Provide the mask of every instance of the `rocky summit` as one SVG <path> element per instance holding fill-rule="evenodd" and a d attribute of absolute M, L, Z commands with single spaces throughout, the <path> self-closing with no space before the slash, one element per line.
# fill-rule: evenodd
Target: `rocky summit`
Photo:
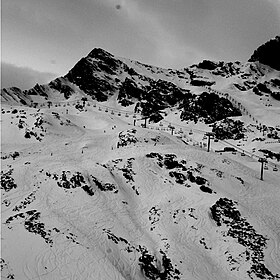
<path fill-rule="evenodd" d="M 258 61 L 259 62 L 266 65 L 271 67 L 272 68 L 280 71 L 280 57 L 279 53 L 280 47 L 280 36 L 277 36 L 273 39 L 272 39 L 259 47 L 254 52 L 249 61 L 254 62 Z"/>

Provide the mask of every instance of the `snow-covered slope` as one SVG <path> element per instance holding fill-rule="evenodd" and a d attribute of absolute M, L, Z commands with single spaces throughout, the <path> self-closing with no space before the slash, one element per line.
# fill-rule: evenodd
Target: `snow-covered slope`
<path fill-rule="evenodd" d="M 259 163 L 251 158 L 228 155 L 218 155 L 195 146 L 187 145 L 179 138 L 161 130 L 134 127 L 132 117 L 114 115 L 90 106 L 81 111 L 72 106 L 38 109 L 3 105 L 2 126 L 3 135 L 2 144 L 2 277 L 10 279 L 213 279 L 279 279 L 280 264 L 279 241 L 280 211 L 279 172 L 265 171 L 265 181 L 259 181 Z"/>
<path fill-rule="evenodd" d="M 1 132 L 1 190 L 2 230 L 1 278 L 6 279 L 75 279 L 79 280 L 92 279 L 152 279 L 213 280 L 280 279 L 280 163 L 280 107 L 278 98 L 280 86 L 280 72 L 256 60 L 244 63 L 231 63 L 206 61 L 180 70 L 164 69 L 123 58 L 118 58 L 101 49 L 95 49 L 86 57 L 81 59 L 68 74 L 45 85 L 37 85 L 26 92 L 16 88 L 2 89 Z M 261 180 L 259 157 L 265 157 L 263 180 Z M 207 132 L 213 132 L 214 140 Z"/>

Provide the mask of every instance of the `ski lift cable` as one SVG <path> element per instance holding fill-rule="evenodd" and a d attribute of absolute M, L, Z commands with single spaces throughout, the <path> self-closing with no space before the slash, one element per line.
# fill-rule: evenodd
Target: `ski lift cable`
<path fill-rule="evenodd" d="M 89 101 L 84 101 L 86 102 L 95 104 L 96 107 L 102 108 L 109 109 L 117 113 L 122 113 L 120 112 L 127 114 L 140 117 L 140 118 L 136 120 L 142 120 L 143 116 L 141 114 L 121 109 L 116 109 L 110 106 L 107 106 L 95 101 L 91 101 L 87 100 Z M 167 123 L 172 125 L 175 127 L 183 128 L 183 129 L 188 131 L 192 131 L 196 133 L 204 134 L 208 132 L 203 130 L 191 128 L 187 127 L 183 125 L 177 124 L 164 120 L 162 120 L 163 123 Z M 229 142 L 224 140 L 220 140 L 221 142 L 231 146 L 237 149 L 238 150 L 240 150 L 253 158 L 255 157 L 257 160 L 261 157 L 242 149 Z M 64 101 L 54 102 L 53 105 L 64 104 L 69 104 L 74 105 L 75 103 L 84 102 L 80 99 L 69 101 Z M 278 164 L 268 161 L 268 165 L 278 168 L 276 166 L 280 167 Z M 48 107 L 49 104 L 45 103 L 38 104 Z M 187 103 L 184 103 L 179 105 L 180 106 L 182 106 Z M 212 89 L 208 88 L 209 90 L 213 91 Z M 178 105 L 176 105 L 172 107 L 178 106 Z M 225 96 L 225 94 L 222 95 Z"/>

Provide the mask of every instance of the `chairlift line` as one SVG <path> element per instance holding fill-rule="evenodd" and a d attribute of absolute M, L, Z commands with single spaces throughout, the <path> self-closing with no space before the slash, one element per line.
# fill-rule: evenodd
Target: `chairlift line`
<path fill-rule="evenodd" d="M 112 109 L 111 114 L 114 115 L 116 111 L 120 117 L 122 112 L 126 117 L 132 116 L 135 120 L 139 115 L 142 119 L 142 115 L 138 113 L 120 109 L 116 109 L 109 106 L 102 105 L 95 101 L 88 101 L 86 106 L 90 106 L 92 104 L 93 107 L 97 107 L 97 103 L 99 105 L 98 110 L 102 112 L 102 107 L 107 112 Z M 172 123 L 165 120 L 162 120 L 160 124 L 158 124 L 162 127 L 164 123 L 168 123 L 167 127 L 169 128 L 172 127 L 174 131 L 175 128 L 180 128 L 181 133 L 183 133 L 183 129 L 188 131 L 191 136 L 193 133 L 204 134 L 209 132 L 207 131 L 206 131 L 198 129 L 186 127 L 185 125 L 175 124 Z M 80 104 L 80 98 L 79 100 L 67 101 L 63 101 L 55 103 L 51 103 L 57 107 L 58 106 L 64 106 L 62 107 L 70 106 L 71 103 L 73 105 Z M 244 111 L 247 114 L 258 124 L 260 125 L 262 124 L 245 109 L 241 104 L 242 103 L 237 103 Z M 268 161 L 267 164 L 272 166 L 272 170 L 274 171 L 278 171 L 277 165 L 273 163 Z M 240 150 L 240 148 L 235 146 L 235 145 L 224 140 L 220 140 L 221 142 L 222 143 L 230 145 Z M 254 158 L 260 159 L 260 157 L 254 154 L 247 151 L 246 152 L 247 154 L 253 158 L 256 157 Z M 38 107 L 45 107 L 50 106 L 46 103 L 40 103 L 42 104 L 37 104 Z M 228 98 L 232 98 L 227 94 L 229 93 L 223 93 L 216 91 L 219 93 L 217 94 L 222 94 Z M 245 155 L 244 150 L 241 152 L 241 156 Z M 202 139 L 203 140 L 205 140 L 205 134 Z M 184 103 L 179 105 L 182 106 L 186 104 Z M 215 91 L 213 89 L 209 88 L 209 90 Z M 214 139 L 215 143 L 218 140 Z M 159 130 L 158 126 L 156 129 Z M 186 134 L 183 136 L 187 137 Z M 266 166 L 268 169 L 267 165 Z"/>

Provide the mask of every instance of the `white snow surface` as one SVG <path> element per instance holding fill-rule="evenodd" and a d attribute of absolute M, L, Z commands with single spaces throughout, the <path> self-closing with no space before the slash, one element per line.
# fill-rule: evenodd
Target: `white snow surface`
<path fill-rule="evenodd" d="M 2 257 L 1 261 L 2 279 L 57 279 L 97 280 L 128 279 L 243 280 L 250 279 L 279 279 L 280 269 L 280 171 L 265 170 L 264 181 L 259 180 L 260 164 L 252 157 L 228 154 L 218 154 L 186 143 L 168 131 L 133 126 L 133 118 L 108 113 L 89 106 L 86 111 L 80 112 L 73 107 L 36 109 L 27 107 L 2 105 L 1 179 L 13 181 L 11 189 L 2 188 Z M 218 226 L 209 209 L 221 198 L 226 198 L 236 202 L 235 207 L 254 230 L 255 238 L 240 234 L 240 239 L 245 238 L 249 246 L 230 235 L 227 225 Z M 164 271 L 163 252 L 171 261 L 173 272 L 164 276 L 151 278 L 140 264 L 143 247 L 154 257 L 154 265 L 160 273 Z M 261 262 L 271 274 L 249 273 L 255 264 L 252 245 L 260 235 L 267 239 L 261 250 L 263 257 Z M 169 167 L 150 153 L 154 153 L 165 158 L 172 154 L 181 167 Z M 189 171 L 193 176 L 205 178 L 204 185 L 213 191 L 209 193 L 201 190 L 201 185 L 187 177 Z M 183 183 L 177 180 L 173 172 L 185 175 Z M 73 179 L 79 173 L 83 178 L 77 185 Z M 29 138 L 24 137 L 27 130 L 37 133 Z M 199 141 L 200 134 L 194 134 L 192 142 Z M 23 120 L 23 128 L 19 129 L 19 118 Z M 170 114 L 168 121 L 177 121 Z M 16 151 L 20 154 L 15 157 L 10 156 Z M 221 143 L 213 143 L 218 148 Z M 16 108 L 18 113 L 11 113 Z M 63 184 L 66 180 L 71 185 Z"/>

